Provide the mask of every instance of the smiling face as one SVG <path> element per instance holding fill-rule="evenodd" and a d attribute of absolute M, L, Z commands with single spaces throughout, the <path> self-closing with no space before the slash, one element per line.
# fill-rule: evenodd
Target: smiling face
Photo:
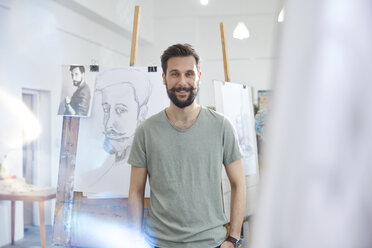
<path fill-rule="evenodd" d="M 167 92 L 170 99 L 173 104 L 180 108 L 184 108 L 192 104 L 197 96 L 201 74 L 202 73 L 198 71 L 195 59 L 193 56 L 187 56 L 185 57 L 174 57 L 170 58 L 167 62 L 167 71 L 165 75 L 163 72 L 163 81 L 167 88 Z"/>
<path fill-rule="evenodd" d="M 138 104 L 135 99 L 135 92 L 132 86 L 128 83 L 121 83 L 109 86 L 102 90 L 102 106 L 104 113 L 104 120 L 103 120 L 105 136 L 105 149 L 108 153 L 112 154 L 116 152 L 123 152 L 131 141 L 131 139 L 134 135 L 138 122 Z"/>

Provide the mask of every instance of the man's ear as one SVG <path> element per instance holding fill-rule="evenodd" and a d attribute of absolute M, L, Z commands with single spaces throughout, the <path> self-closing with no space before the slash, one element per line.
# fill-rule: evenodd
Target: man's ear
<path fill-rule="evenodd" d="M 163 71 L 162 75 L 163 81 L 163 85 L 166 85 L 165 73 Z"/>

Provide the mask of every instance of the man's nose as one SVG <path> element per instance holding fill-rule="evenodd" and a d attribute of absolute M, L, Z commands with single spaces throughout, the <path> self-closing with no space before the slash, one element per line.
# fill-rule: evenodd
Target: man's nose
<path fill-rule="evenodd" d="M 111 128 L 113 128 L 114 122 L 112 117 L 112 113 L 111 112 L 107 114 L 106 113 L 106 118 L 105 125 L 106 129 Z"/>
<path fill-rule="evenodd" d="M 186 76 L 182 74 L 180 78 L 179 84 L 181 84 L 183 86 L 187 85 L 187 77 Z"/>

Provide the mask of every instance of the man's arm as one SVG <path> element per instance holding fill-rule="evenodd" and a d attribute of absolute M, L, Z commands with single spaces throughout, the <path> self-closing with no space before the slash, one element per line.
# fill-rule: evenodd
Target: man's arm
<path fill-rule="evenodd" d="M 231 201 L 230 224 L 230 233 L 229 235 L 237 239 L 240 239 L 241 229 L 244 217 L 245 210 L 246 206 L 246 189 L 245 176 L 244 172 L 242 159 L 239 159 L 226 166 L 225 165 L 226 172 L 230 182 L 231 188 Z M 221 248 L 226 247 L 233 247 L 231 242 L 225 241 L 221 247 Z"/>
<path fill-rule="evenodd" d="M 70 103 L 71 103 L 71 98 L 68 96 L 66 96 L 65 99 L 65 110 L 64 114 L 67 115 L 74 115 L 76 114 L 74 109 L 72 107 Z"/>
<path fill-rule="evenodd" d="M 128 203 L 129 215 L 132 223 L 136 231 L 141 232 L 142 226 L 143 215 L 144 201 L 144 196 L 145 188 L 147 177 L 147 169 L 139 167 L 133 166 L 131 168 L 130 186 Z"/>
<path fill-rule="evenodd" d="M 90 101 L 91 97 L 89 87 L 86 85 L 80 92 L 78 96 L 78 102 L 76 106 L 75 112 L 79 115 L 87 115 L 89 111 Z"/>

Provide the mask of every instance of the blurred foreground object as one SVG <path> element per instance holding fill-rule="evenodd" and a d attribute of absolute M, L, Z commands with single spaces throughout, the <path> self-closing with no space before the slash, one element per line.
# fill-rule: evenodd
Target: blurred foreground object
<path fill-rule="evenodd" d="M 270 112 L 267 129 L 267 145 L 264 151 L 266 165 L 263 174 L 262 196 L 253 232 L 253 248 L 274 248 L 278 247 L 293 248 L 313 248 L 372 247 L 372 199 L 371 195 L 372 183 L 371 177 L 372 171 L 372 99 L 369 94 L 372 90 L 372 2 L 368 0 L 331 0 L 299 1 L 287 0 L 286 5 L 286 20 L 284 24 L 279 51 L 279 60 L 277 64 L 272 108 Z"/>

